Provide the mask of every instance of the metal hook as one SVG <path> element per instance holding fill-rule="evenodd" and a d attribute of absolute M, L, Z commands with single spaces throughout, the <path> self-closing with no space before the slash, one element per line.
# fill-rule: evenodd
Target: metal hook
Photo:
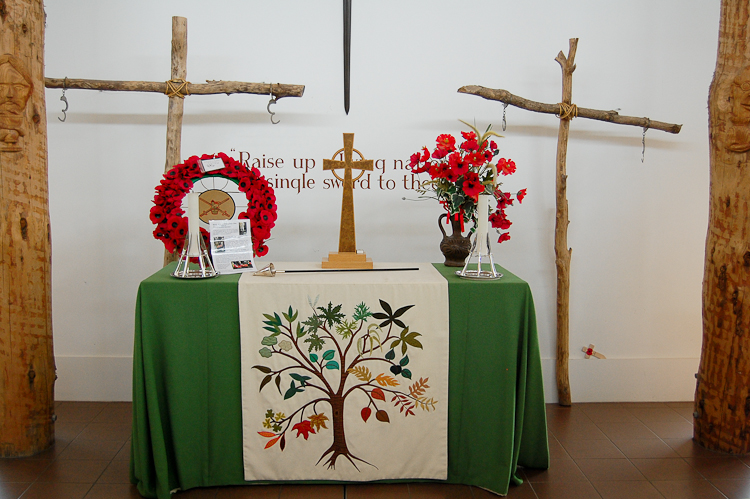
<path fill-rule="evenodd" d="M 65 107 L 62 111 L 62 112 L 64 116 L 63 118 L 58 117 L 58 121 L 65 122 L 67 118 L 67 114 L 66 113 L 69 107 L 69 104 L 67 99 L 65 96 L 67 77 L 64 78 L 64 83 L 62 93 L 60 100 L 64 102 L 65 106 Z"/>
<path fill-rule="evenodd" d="M 281 121 L 280 120 L 274 121 L 273 117 L 276 113 L 271 111 L 270 109 L 270 105 L 272 104 L 276 104 L 277 100 L 273 93 L 273 85 L 271 82 L 270 87 L 270 93 L 271 97 L 267 105 L 267 110 L 270 115 L 270 119 L 272 123 L 273 124 L 277 124 Z"/>

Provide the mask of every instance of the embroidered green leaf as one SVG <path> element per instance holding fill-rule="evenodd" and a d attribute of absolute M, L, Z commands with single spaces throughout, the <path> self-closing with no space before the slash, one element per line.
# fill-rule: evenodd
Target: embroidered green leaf
<path fill-rule="evenodd" d="M 407 365 L 409 363 L 409 359 L 408 356 L 406 356 L 402 358 L 399 363 L 402 367 Z"/>
<path fill-rule="evenodd" d="M 353 321 L 362 321 L 373 315 L 368 308 L 364 302 L 362 302 L 356 306 L 353 316 Z"/>
<path fill-rule="evenodd" d="M 282 313 L 284 317 L 287 321 L 291 323 L 295 321 L 297 317 L 298 313 L 297 311 L 293 311 L 292 307 L 290 305 L 287 313 Z"/>
<path fill-rule="evenodd" d="M 310 356 L 309 355 L 311 361 L 315 363 L 318 361 L 318 357 L 317 354 L 311 353 Z"/>
<path fill-rule="evenodd" d="M 262 321 L 266 324 L 273 326 L 281 326 L 282 324 L 281 318 L 280 318 L 278 314 L 274 313 L 274 315 L 272 316 L 268 314 L 263 314 L 267 321 Z"/>
<path fill-rule="evenodd" d="M 264 329 L 271 332 L 275 334 L 280 334 L 281 331 L 280 330 L 278 326 L 264 326 L 263 329 Z"/>
<path fill-rule="evenodd" d="M 401 332 L 399 338 L 393 341 L 390 345 L 392 349 L 401 344 L 402 355 L 405 355 L 407 350 L 407 345 L 410 345 L 420 349 L 423 348 L 422 344 L 416 338 L 417 336 L 421 336 L 421 334 L 416 332 L 409 332 L 409 328 L 407 325 Z"/>
<path fill-rule="evenodd" d="M 265 347 L 261 349 L 260 348 L 259 352 L 261 356 L 265 358 L 269 358 L 271 357 L 273 353 L 269 348 Z"/>
<path fill-rule="evenodd" d="M 334 361 L 329 361 L 325 366 L 325 368 L 333 370 L 337 370 L 339 369 L 339 365 L 338 362 Z"/>
<path fill-rule="evenodd" d="M 314 350 L 318 351 L 323 349 L 324 344 L 324 340 L 319 337 L 316 333 L 311 333 L 310 337 L 307 338 L 303 341 L 310 344 L 308 351 L 311 352 Z"/>
<path fill-rule="evenodd" d="M 318 310 L 322 312 L 318 315 L 320 315 L 324 321 L 324 322 L 328 324 L 328 327 L 333 327 L 334 324 L 339 324 L 346 315 L 340 312 L 342 305 L 340 304 L 334 307 L 330 301 L 327 308 L 322 307 L 318 307 Z"/>
<path fill-rule="evenodd" d="M 357 322 L 353 320 L 351 321 L 344 320 L 336 326 L 336 332 L 341 335 L 345 339 L 351 337 L 355 330 L 357 326 Z"/>
<path fill-rule="evenodd" d="M 292 381 L 289 388 L 284 395 L 284 400 L 286 400 L 290 398 L 296 394 L 296 393 L 300 393 L 304 391 L 301 387 L 296 387 L 294 381 Z"/>
<path fill-rule="evenodd" d="M 290 373 L 290 376 L 295 380 L 301 383 L 301 386 L 306 386 L 306 381 L 310 379 L 312 379 L 311 378 L 307 376 L 303 376 L 296 373 Z"/>
<path fill-rule="evenodd" d="M 298 338 L 303 337 L 306 333 L 305 329 L 304 329 L 300 323 L 297 323 L 296 332 L 297 339 Z"/>
<path fill-rule="evenodd" d="M 404 336 L 403 341 L 411 346 L 422 349 L 423 347 L 420 341 L 416 339 L 417 336 L 421 336 L 421 334 L 417 332 L 412 332 Z"/>
<path fill-rule="evenodd" d="M 385 358 L 388 360 L 394 360 L 395 358 L 395 353 L 393 349 L 391 349 L 385 354 Z"/>
<path fill-rule="evenodd" d="M 262 339 L 261 344 L 267 346 L 272 346 L 277 344 L 277 340 L 276 336 L 267 336 Z"/>
<path fill-rule="evenodd" d="M 314 314 L 314 315 L 310 316 L 307 320 L 302 323 L 308 326 L 308 332 L 313 333 L 317 332 L 318 329 L 323 326 L 323 322 L 321 320 L 319 316 Z"/>
<path fill-rule="evenodd" d="M 335 351 L 333 350 L 327 350 L 323 355 L 323 360 L 331 360 L 333 359 L 335 355 Z"/>
<path fill-rule="evenodd" d="M 401 371 L 401 375 L 406 378 L 409 379 L 411 379 L 412 375 L 411 371 L 408 369 L 404 369 Z"/>

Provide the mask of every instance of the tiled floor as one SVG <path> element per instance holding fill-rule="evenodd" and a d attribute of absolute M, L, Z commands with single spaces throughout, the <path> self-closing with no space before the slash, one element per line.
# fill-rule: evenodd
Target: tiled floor
<path fill-rule="evenodd" d="M 625 499 L 737 499 L 750 498 L 750 457 L 734 457 L 710 452 L 692 443 L 692 403 L 604 403 L 600 404 L 576 404 L 570 408 L 547 405 L 551 462 L 550 470 L 521 470 L 524 485 L 511 488 L 508 497 L 523 499 Z M 102 499 L 139 498 L 137 491 L 129 482 L 128 471 L 131 405 L 126 403 L 57 402 L 56 443 L 52 449 L 28 459 L 0 459 L 0 499 Z M 393 485 L 252 486 L 199 489 L 176 494 L 174 499 L 296 499 L 478 499 L 498 497 L 476 487 L 435 484 L 399 484 Z"/>

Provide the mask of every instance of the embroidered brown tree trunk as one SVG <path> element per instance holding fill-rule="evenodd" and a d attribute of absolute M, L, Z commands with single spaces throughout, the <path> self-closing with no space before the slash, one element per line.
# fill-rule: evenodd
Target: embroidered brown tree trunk
<path fill-rule="evenodd" d="M 709 95 L 710 173 L 710 206 L 703 288 L 703 342 L 695 396 L 694 440 L 711 449 L 738 454 L 750 453 L 750 291 L 750 170 L 748 154 L 750 150 L 750 35 L 749 0 L 722 0 L 717 64 Z"/>
<path fill-rule="evenodd" d="M 0 210 L 2 251 L 0 265 L 0 457 L 30 456 L 49 447 L 54 440 L 53 409 L 53 392 L 55 373 L 52 343 L 50 291 L 50 235 L 48 205 L 48 195 L 46 113 L 43 76 L 44 66 L 44 13 L 42 0 L 0 0 Z"/>
<path fill-rule="evenodd" d="M 335 468 L 335 463 L 339 456 L 345 456 L 352 462 L 346 442 L 344 424 L 344 397 L 338 395 L 330 396 L 329 402 L 332 410 L 333 440 L 332 444 L 326 452 L 322 454 L 320 460 L 322 460 L 327 456 L 329 456 L 326 462 L 329 468 Z"/>

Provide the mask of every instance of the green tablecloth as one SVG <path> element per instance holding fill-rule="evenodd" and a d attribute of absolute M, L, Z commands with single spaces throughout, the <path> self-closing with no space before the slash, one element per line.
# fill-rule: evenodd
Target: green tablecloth
<path fill-rule="evenodd" d="M 130 469 L 131 480 L 143 496 L 167 499 L 171 490 L 199 487 L 248 484 L 243 478 L 239 322 L 237 296 L 238 274 L 203 280 L 181 280 L 170 277 L 174 263 L 140 283 L 136 307 L 133 367 L 133 427 Z M 549 460 L 542 376 L 533 300 L 528 284 L 503 268 L 502 280 L 481 282 L 457 278 L 454 269 L 438 264 L 434 265 L 449 282 L 450 320 L 450 345 L 448 429 L 448 482 L 478 486 L 505 495 L 511 481 L 521 483 L 514 475 L 516 467 L 548 468 Z"/>

